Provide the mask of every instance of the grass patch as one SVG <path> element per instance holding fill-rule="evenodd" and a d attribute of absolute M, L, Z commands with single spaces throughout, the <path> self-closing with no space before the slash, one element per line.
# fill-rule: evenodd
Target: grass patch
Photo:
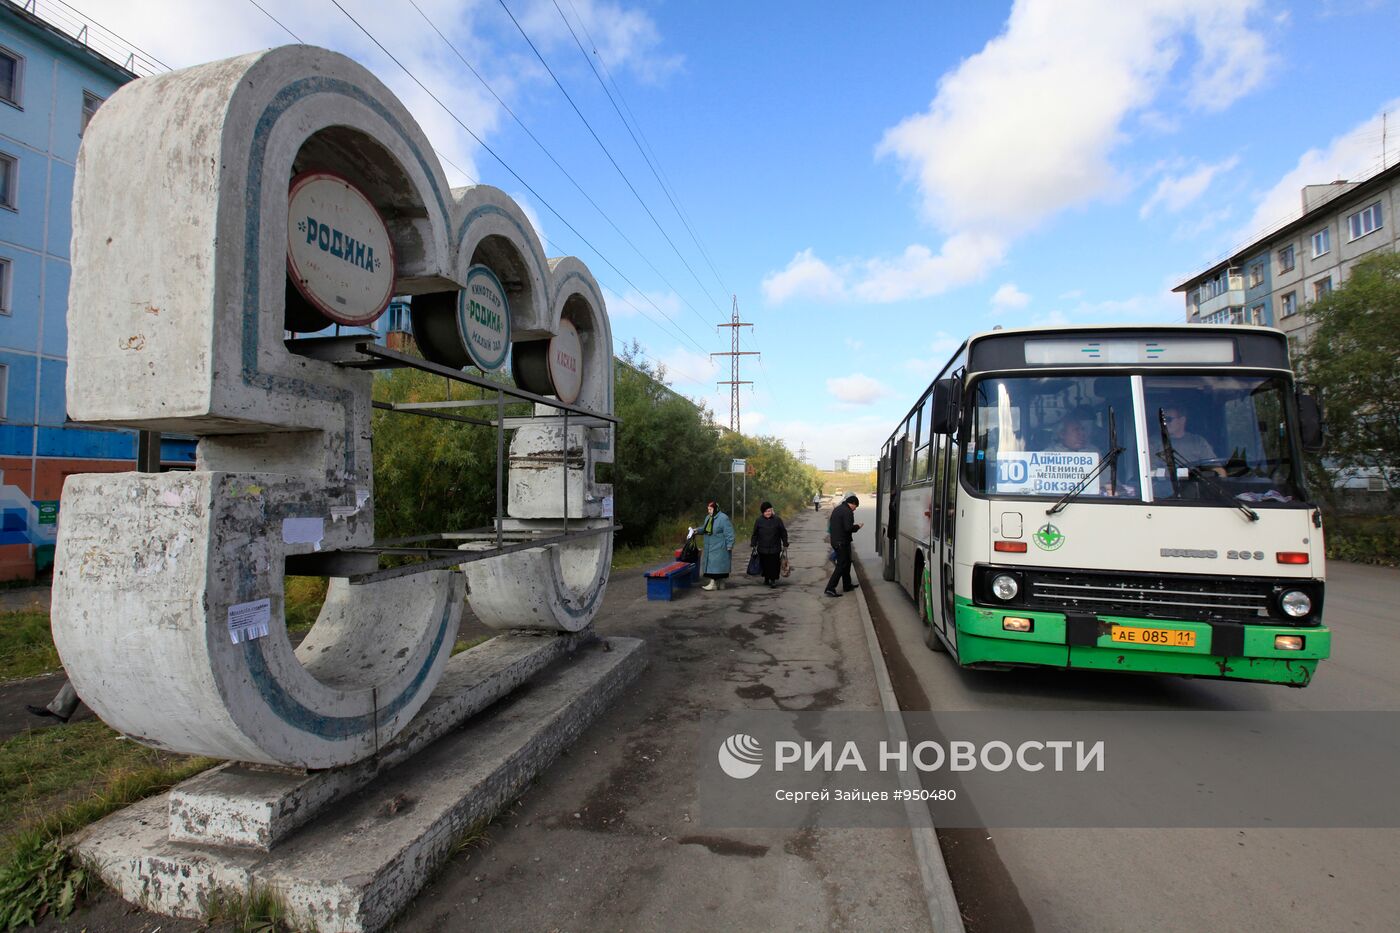
<path fill-rule="evenodd" d="M 299 929 L 294 923 L 289 910 L 281 898 L 272 889 L 255 887 L 251 892 L 240 894 L 216 889 L 211 896 L 205 920 L 212 924 L 227 924 L 240 933 L 290 933 Z"/>
<path fill-rule="evenodd" d="M 492 639 L 495 635 L 480 635 L 475 637 L 465 638 L 459 638 L 454 645 L 451 654 L 454 656 L 464 651 L 471 649 Z"/>
<path fill-rule="evenodd" d="M 0 612 L 0 683 L 20 679 L 57 670 L 62 666 L 52 640 L 48 611 L 41 609 Z"/>
<path fill-rule="evenodd" d="M 9 930 L 33 923 L 51 913 L 64 918 L 95 883 L 92 871 L 71 858 L 63 843 L 65 837 L 116 810 L 167 788 L 217 763 L 214 759 L 170 755 L 127 741 L 98 721 L 27 732 L 0 745 L 0 799 L 10 817 L 5 827 L 6 840 L 0 852 L 0 929 Z"/>
<path fill-rule="evenodd" d="M 329 579 L 325 577 L 287 576 L 284 583 L 285 615 L 287 631 L 291 633 L 306 631 L 314 625 L 327 595 Z"/>

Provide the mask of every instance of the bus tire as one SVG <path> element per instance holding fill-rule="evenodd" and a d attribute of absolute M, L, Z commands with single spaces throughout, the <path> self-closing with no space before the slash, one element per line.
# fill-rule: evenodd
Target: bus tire
<path fill-rule="evenodd" d="M 923 627 L 924 641 L 927 647 L 932 651 L 938 653 L 945 653 L 947 649 L 939 637 L 928 615 L 927 599 L 925 593 L 924 569 L 921 564 L 916 575 L 916 605 L 920 621 Z"/>

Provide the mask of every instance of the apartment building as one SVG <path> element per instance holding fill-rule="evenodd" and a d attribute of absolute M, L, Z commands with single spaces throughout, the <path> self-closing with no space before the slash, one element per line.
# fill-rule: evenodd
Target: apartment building
<path fill-rule="evenodd" d="M 1187 323 L 1243 323 L 1273 326 L 1286 332 L 1293 348 L 1309 339 L 1315 323 L 1307 311 L 1312 302 L 1343 283 L 1357 261 L 1379 250 L 1395 250 L 1397 241 L 1396 212 L 1400 207 L 1400 165 L 1385 169 L 1361 181 L 1342 181 L 1308 186 L 1301 192 L 1302 212 L 1299 217 L 1271 231 L 1224 260 L 1185 281 L 1173 290 L 1185 294 L 1185 314 Z"/>
<path fill-rule="evenodd" d="M 71 204 L 78 147 L 88 122 L 106 97 L 138 74 L 108 57 L 115 55 L 140 68 L 138 54 L 111 43 L 96 24 L 51 21 L 34 14 L 34 5 L 21 6 L 0 0 L 0 580 L 31 578 L 50 565 L 60 519 L 60 493 L 64 479 L 72 473 L 125 471 L 136 468 L 137 433 L 76 425 L 67 420 L 65 395 L 68 286 L 70 275 Z M 167 437 L 162 443 L 160 457 L 165 468 L 189 467 L 194 461 L 194 442 Z"/>

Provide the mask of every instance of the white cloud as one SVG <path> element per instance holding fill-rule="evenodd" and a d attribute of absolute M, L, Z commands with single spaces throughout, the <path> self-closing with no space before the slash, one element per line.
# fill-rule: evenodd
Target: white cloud
<path fill-rule="evenodd" d="M 606 286 L 602 286 L 609 316 L 613 318 L 632 318 L 640 316 L 655 320 L 659 316 L 675 321 L 682 315 L 682 301 L 673 291 L 653 291 L 641 292 L 630 288 L 620 295 Z"/>
<path fill-rule="evenodd" d="M 864 347 L 864 341 L 859 340 L 855 340 L 851 338 L 844 338 L 844 344 L 853 351 L 858 352 Z"/>
<path fill-rule="evenodd" d="M 830 422 L 803 420 L 775 422 L 765 426 L 765 432 L 780 437 L 794 454 L 805 445 L 810 463 L 820 469 L 832 470 L 835 459 L 843 459 L 852 454 L 878 454 L 884 442 L 892 432 L 898 416 L 871 413 L 855 417 L 846 414 L 838 415 L 840 431 L 834 431 Z"/>
<path fill-rule="evenodd" d="M 945 240 L 940 252 L 936 254 L 923 245 L 911 245 L 897 259 L 868 259 L 858 270 L 857 278 L 850 290 L 858 300 L 874 303 L 891 302 L 931 297 L 979 279 L 1003 259 L 1007 245 L 998 237 L 978 234 L 957 234 Z"/>
<path fill-rule="evenodd" d="M 825 383 L 830 394 L 842 402 L 851 405 L 867 405 L 890 394 L 889 389 L 878 381 L 866 375 L 857 373 L 847 376 L 828 379 Z"/>
<path fill-rule="evenodd" d="M 928 355 L 904 361 L 904 368 L 922 377 L 931 379 L 938 374 L 961 343 L 960 339 L 945 331 L 939 331 L 930 345 Z"/>
<path fill-rule="evenodd" d="M 814 256 L 810 248 L 797 254 L 786 269 L 765 277 L 762 286 L 765 298 L 770 305 L 800 298 L 814 301 L 833 302 L 856 300 L 866 303 L 887 303 L 935 296 L 978 279 L 1002 261 L 1006 245 L 997 237 L 970 234 L 953 236 L 945 240 L 939 254 L 920 244 L 911 245 L 899 256 L 892 258 L 876 258 L 834 266 Z"/>
<path fill-rule="evenodd" d="M 812 249 L 808 248 L 796 254 L 784 270 L 764 276 L 761 286 L 766 301 L 770 304 L 780 304 L 795 298 L 804 298 L 836 302 L 845 296 L 846 288 L 841 276 L 828 264 L 814 256 Z"/>
<path fill-rule="evenodd" d="M 1014 237 L 1067 207 L 1105 196 L 1124 184 L 1109 157 L 1124 140 L 1124 119 L 1156 102 L 1169 87 L 1186 39 L 1193 39 L 1199 52 L 1183 95 L 1190 107 L 1219 110 L 1260 84 L 1271 61 L 1261 37 L 1249 24 L 1258 0 L 1148 0 L 1126 4 L 1111 0 L 1018 0 L 1002 33 L 940 80 L 937 95 L 927 111 L 908 118 L 887 132 L 878 152 L 896 157 L 919 186 L 926 216 L 948 231 L 978 231 Z"/>
<path fill-rule="evenodd" d="M 1170 128 L 1185 110 L 1221 110 L 1259 85 L 1274 62 L 1255 23 L 1262 0 L 1017 0 L 1001 34 L 940 78 L 931 106 L 886 131 L 876 155 L 893 157 L 918 187 L 923 217 L 946 236 L 937 248 L 915 243 L 895 258 L 851 259 L 833 265 L 805 249 L 785 269 L 764 279 L 764 295 L 771 305 L 791 300 L 890 302 L 930 297 L 981 279 L 1002 262 L 1014 240 L 1062 210 L 1121 193 L 1133 184 L 1111 161 L 1135 124 L 1157 134 Z"/>
<path fill-rule="evenodd" d="M 993 307 L 999 310 L 1008 310 L 1024 308 L 1030 302 L 1030 296 L 1017 288 L 1015 284 L 1008 282 L 999 287 L 993 295 L 991 301 Z"/>
<path fill-rule="evenodd" d="M 1251 241 L 1271 229 L 1298 218 L 1302 213 L 1301 191 L 1305 186 L 1326 183 L 1339 179 L 1356 180 L 1369 175 L 1382 167 L 1382 155 L 1379 144 L 1382 133 L 1382 114 L 1400 109 L 1400 97 L 1382 104 L 1374 116 L 1331 140 L 1325 148 L 1311 149 L 1303 153 L 1294 167 L 1263 195 L 1250 219 L 1234 234 L 1237 242 Z M 1385 163 L 1393 166 L 1400 157 L 1400 133 L 1391 133 Z"/>
<path fill-rule="evenodd" d="M 713 357 L 678 347 L 658 357 L 660 364 L 665 368 L 667 380 L 677 387 L 711 389 L 719 369 Z"/>
<path fill-rule="evenodd" d="M 1163 176 L 1154 192 L 1140 208 L 1139 217 L 1146 218 L 1159 206 L 1171 213 L 1178 213 L 1200 198 L 1217 175 L 1230 171 L 1238 164 L 1238 157 L 1232 157 L 1219 163 L 1204 165 L 1187 174 L 1176 176 Z"/>
<path fill-rule="evenodd" d="M 1030 324 L 1034 326 L 1059 326 L 1071 324 L 1173 323 L 1184 322 L 1184 303 L 1181 296 L 1165 288 L 1161 292 L 1093 302 L 1079 302 L 1074 305 L 1055 308 L 1034 316 Z"/>
<path fill-rule="evenodd" d="M 298 41 L 339 51 L 363 64 L 405 104 L 441 157 L 450 184 L 459 185 L 470 179 L 499 184 L 509 181 L 492 160 L 479 166 L 480 145 L 344 15 L 329 5 L 302 3 L 262 4 L 286 27 L 286 31 L 249 3 L 192 3 L 187 0 L 72 0 L 70 6 L 175 69 Z M 508 116 L 489 92 L 467 72 L 457 55 L 409 5 L 354 3 L 346 6 L 359 22 L 481 138 L 489 138 Z M 516 105 L 530 93 L 557 94 L 550 79 L 530 53 L 486 54 L 481 50 L 518 48 L 521 38 L 495 4 L 454 0 L 417 0 L 423 12 L 503 98 Z M 657 79 L 681 66 L 681 58 L 661 51 L 662 39 L 651 17 L 642 10 L 600 0 L 575 0 L 568 8 L 577 11 L 614 76 L 623 68 L 642 78 Z M 536 3 L 517 15 L 543 52 L 572 53 L 576 68 L 587 69 L 554 4 Z"/>

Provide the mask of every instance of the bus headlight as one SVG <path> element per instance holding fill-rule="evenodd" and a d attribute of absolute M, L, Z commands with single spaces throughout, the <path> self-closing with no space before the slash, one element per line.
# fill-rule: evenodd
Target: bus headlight
<path fill-rule="evenodd" d="M 1019 591 L 1019 584 L 1013 576 L 1006 574 L 1000 574 L 993 579 L 990 587 L 993 595 L 1000 600 L 1007 601 L 1014 599 Z"/>
<path fill-rule="evenodd" d="M 1280 599 L 1279 604 L 1283 613 L 1293 618 L 1303 618 L 1312 611 L 1312 602 L 1308 594 L 1300 590 L 1290 590 L 1283 593 Z"/>

